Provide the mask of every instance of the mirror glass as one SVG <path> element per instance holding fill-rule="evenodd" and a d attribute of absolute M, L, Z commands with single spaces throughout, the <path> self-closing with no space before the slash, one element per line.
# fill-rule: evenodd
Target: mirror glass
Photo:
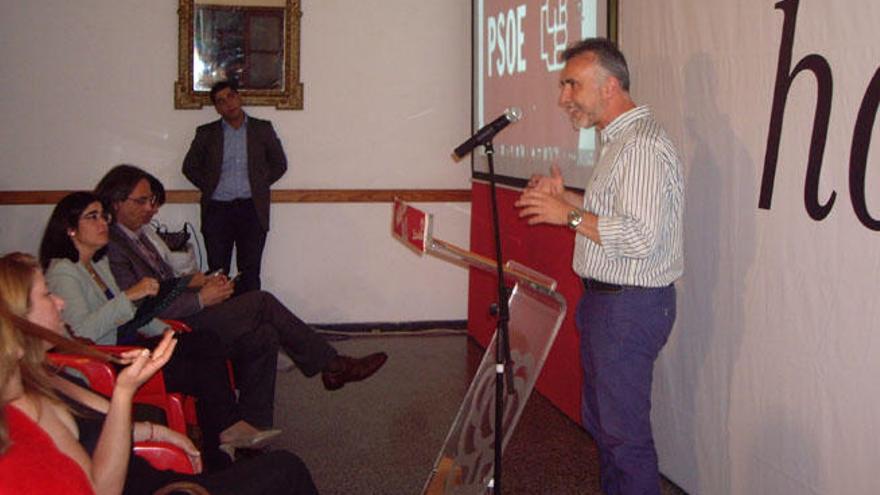
<path fill-rule="evenodd" d="M 240 89 L 284 90 L 284 28 L 285 0 L 263 0 L 245 3 L 240 0 L 225 2 L 214 0 L 196 0 L 193 18 L 193 88 L 197 91 L 208 91 L 215 82 L 225 80 L 234 81 Z"/>
<path fill-rule="evenodd" d="M 179 14 L 180 20 L 179 78 L 175 86 L 175 108 L 199 108 L 209 103 L 208 92 L 215 82 L 226 80 L 236 82 L 245 105 L 274 105 L 281 109 L 302 109 L 302 85 L 299 79 L 299 40 L 300 0 L 180 0 Z"/>

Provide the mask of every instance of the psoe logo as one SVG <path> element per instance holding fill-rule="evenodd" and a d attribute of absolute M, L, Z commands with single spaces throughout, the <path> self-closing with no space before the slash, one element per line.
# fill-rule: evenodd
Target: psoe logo
<path fill-rule="evenodd" d="M 499 77 L 525 72 L 527 66 L 523 50 L 526 39 L 523 26 L 527 11 L 527 7 L 523 4 L 491 16 L 487 18 L 487 62 L 488 77 L 493 77 L 493 67 Z"/>
<path fill-rule="evenodd" d="M 568 32 L 567 25 L 568 21 L 567 0 L 555 0 L 556 6 L 551 8 L 550 4 L 551 0 L 546 0 L 540 9 L 540 24 L 541 28 L 540 45 L 541 58 L 544 62 L 548 72 L 555 72 L 561 70 L 565 64 L 561 60 L 561 54 L 566 49 L 568 42 Z"/>

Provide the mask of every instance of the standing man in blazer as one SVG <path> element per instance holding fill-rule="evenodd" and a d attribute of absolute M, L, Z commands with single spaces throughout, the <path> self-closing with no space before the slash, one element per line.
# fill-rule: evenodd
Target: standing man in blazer
<path fill-rule="evenodd" d="M 183 173 L 201 192 L 201 229 L 204 237 L 210 271 L 221 270 L 229 274 L 233 247 L 236 252 L 236 265 L 241 277 L 236 286 L 236 294 L 261 289 L 260 277 L 262 254 L 269 228 L 270 186 L 283 176 L 287 169 L 287 159 L 271 122 L 247 116 L 244 112 L 240 95 L 232 82 L 224 81 L 214 84 L 210 92 L 210 99 L 221 119 L 198 127 L 183 164 Z"/>

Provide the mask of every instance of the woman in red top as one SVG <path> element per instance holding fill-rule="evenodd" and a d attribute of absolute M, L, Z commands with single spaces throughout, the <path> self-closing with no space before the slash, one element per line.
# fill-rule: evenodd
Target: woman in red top
<path fill-rule="evenodd" d="M 51 438 L 39 425 L 13 405 L 7 405 L 3 407 L 4 427 L 8 429 L 9 436 L 5 451 L 0 454 L 0 494 L 52 493 L 83 494 L 94 494 L 91 483 L 82 469 L 75 461 L 58 450 Z"/>
<path fill-rule="evenodd" d="M 90 457 L 79 443 L 77 426 L 71 413 L 52 391 L 46 371 L 42 364 L 42 348 L 37 338 L 17 331 L 9 317 L 10 313 L 47 328 L 55 328 L 62 325 L 59 312 L 63 302 L 49 292 L 34 259 L 26 255 L 8 255 L 0 260 L 0 355 L 0 394 L 3 404 L 3 415 L 0 419 L 0 494 L 13 493 L 118 494 L 122 492 L 131 448 L 131 417 L 132 399 L 136 389 L 164 365 L 170 357 L 176 344 L 169 331 L 152 353 L 145 350 L 132 351 L 123 357 L 131 364 L 119 374 L 106 418 L 94 454 Z"/>

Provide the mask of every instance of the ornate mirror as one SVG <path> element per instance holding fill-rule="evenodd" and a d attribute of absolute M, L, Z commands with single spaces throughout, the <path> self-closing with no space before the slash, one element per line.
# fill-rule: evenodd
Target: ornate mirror
<path fill-rule="evenodd" d="M 301 0 L 179 0 L 179 74 L 175 86 L 175 109 L 198 109 L 211 104 L 208 94 L 211 87 L 216 81 L 229 80 L 236 82 L 245 105 L 273 105 L 280 109 L 303 109 L 303 86 L 299 78 Z"/>

